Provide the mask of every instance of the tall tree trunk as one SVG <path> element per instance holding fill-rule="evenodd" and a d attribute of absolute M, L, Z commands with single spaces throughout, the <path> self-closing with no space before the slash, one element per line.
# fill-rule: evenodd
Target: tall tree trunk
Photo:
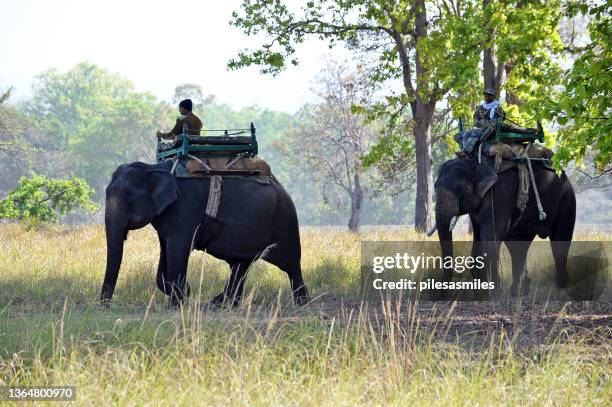
<path fill-rule="evenodd" d="M 501 84 L 503 76 L 503 63 L 498 63 L 496 66 L 495 53 L 492 42 L 495 34 L 495 31 L 493 27 L 489 26 L 487 30 L 487 46 L 483 52 L 483 68 L 484 88 L 489 90 L 489 88 L 494 90 L 496 99 L 499 99 L 501 91 Z M 493 2 L 493 0 L 483 0 L 482 3 L 483 10 L 485 17 L 484 24 L 489 24 L 490 13 L 486 11 L 487 6 Z"/>
<path fill-rule="evenodd" d="M 359 232 L 360 225 L 360 221 L 363 198 L 363 191 L 360 182 L 360 178 L 359 174 L 355 174 L 354 179 L 354 188 L 351 194 L 351 213 L 348 225 L 349 230 L 356 233 Z"/>
<path fill-rule="evenodd" d="M 415 230 L 424 232 L 430 229 L 431 225 L 432 197 L 433 190 L 432 175 L 431 130 L 431 124 L 435 107 L 435 103 L 426 106 L 418 99 L 416 114 L 414 118 L 415 122 L 413 133 L 414 133 L 416 152 L 416 176 L 417 180 L 416 191 L 415 214 Z"/>
<path fill-rule="evenodd" d="M 432 181 L 431 127 L 436 100 L 435 95 L 429 83 L 427 64 L 427 54 L 420 52 L 417 47 L 415 58 L 416 83 L 415 100 L 410 104 L 415 125 L 413 131 L 416 150 L 417 183 L 415 209 L 415 230 L 425 233 L 430 227 L 430 217 L 432 209 L 432 192 L 433 188 Z M 416 0 L 416 6 L 414 43 L 418 44 L 418 38 L 427 38 L 428 32 L 427 12 L 424 0 Z"/>

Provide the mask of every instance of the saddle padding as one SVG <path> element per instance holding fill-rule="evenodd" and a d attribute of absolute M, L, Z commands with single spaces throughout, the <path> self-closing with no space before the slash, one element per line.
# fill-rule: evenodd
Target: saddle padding
<path fill-rule="evenodd" d="M 204 160 L 212 170 L 224 170 L 222 169 L 238 170 L 259 171 L 260 175 L 265 176 L 270 176 L 272 175 L 270 167 L 266 161 L 258 157 L 249 158 L 245 157 L 238 160 L 228 167 L 226 165 L 235 159 L 231 157 L 229 158 L 208 158 Z M 198 171 L 206 170 L 206 169 L 199 160 L 191 159 L 186 162 L 186 169 L 190 174 L 194 174 Z"/>
<path fill-rule="evenodd" d="M 486 154 L 493 157 L 498 156 L 503 160 L 509 160 L 516 156 L 522 155 L 525 149 L 525 144 L 513 144 L 497 143 L 490 146 Z M 528 156 L 531 158 L 544 158 L 549 159 L 553 157 L 553 151 L 540 144 L 532 144 L 528 151 Z"/>

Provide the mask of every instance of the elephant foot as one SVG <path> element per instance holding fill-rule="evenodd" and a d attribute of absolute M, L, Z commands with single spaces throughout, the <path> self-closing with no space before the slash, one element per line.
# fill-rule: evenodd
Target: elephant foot
<path fill-rule="evenodd" d="M 213 297 L 213 298 L 210 303 L 211 305 L 215 307 L 220 308 L 227 306 L 234 307 L 234 308 L 239 306 L 240 302 L 240 298 L 236 298 L 234 295 L 230 301 L 229 297 L 223 292 Z"/>
<path fill-rule="evenodd" d="M 186 297 L 182 297 L 180 298 L 174 295 L 170 295 L 168 299 L 167 308 L 170 309 L 176 309 L 181 307 L 186 303 L 187 299 Z"/>
<path fill-rule="evenodd" d="M 429 299 L 432 301 L 447 301 L 450 299 L 450 295 L 448 291 L 449 290 L 441 289 L 434 289 L 429 291 Z"/>
<path fill-rule="evenodd" d="M 307 288 L 304 285 L 297 290 L 293 292 L 295 306 L 303 306 L 307 304 L 311 301 Z"/>
<path fill-rule="evenodd" d="M 190 288 L 188 283 L 184 282 L 183 284 L 173 283 L 169 283 L 167 282 L 164 288 L 165 288 L 164 292 L 168 295 L 168 308 L 176 308 L 183 305 L 187 300 L 189 296 L 190 292 Z"/>
<path fill-rule="evenodd" d="M 491 290 L 474 290 L 474 300 L 477 301 L 487 301 L 491 298 L 491 294 L 489 291 Z"/>
<path fill-rule="evenodd" d="M 530 286 L 531 280 L 526 276 L 525 276 L 521 279 L 520 283 L 515 283 L 514 280 L 510 288 L 510 292 L 511 296 L 516 297 L 520 295 L 520 296 L 524 297 L 528 295 L 530 290 Z"/>
<path fill-rule="evenodd" d="M 567 273 L 556 274 L 556 285 L 558 289 L 563 289 L 567 288 L 568 284 L 568 277 Z"/>

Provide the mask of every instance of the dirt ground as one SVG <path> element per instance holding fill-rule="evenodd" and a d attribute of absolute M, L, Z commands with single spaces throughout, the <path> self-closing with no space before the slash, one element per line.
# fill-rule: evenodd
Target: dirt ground
<path fill-rule="evenodd" d="M 333 319 L 338 324 L 348 323 L 359 315 L 366 315 L 374 327 L 385 329 L 390 322 L 408 332 L 419 331 L 437 342 L 457 343 L 474 350 L 488 346 L 492 340 L 498 340 L 502 332 L 504 340 L 517 351 L 528 351 L 557 342 L 574 341 L 585 341 L 596 346 L 602 345 L 608 349 L 602 357 L 612 358 L 609 348 L 612 343 L 612 303 L 607 301 L 575 302 L 528 300 L 484 301 L 465 301 L 461 302 L 439 301 L 373 301 L 367 302 L 340 297 L 324 296 L 301 308 L 287 307 L 279 311 L 276 323 L 290 323 L 306 318 L 318 319 L 325 324 L 331 324 Z M 262 323 L 269 323 L 271 312 L 269 306 L 247 311 Z M 238 314 L 246 312 L 242 309 Z"/>

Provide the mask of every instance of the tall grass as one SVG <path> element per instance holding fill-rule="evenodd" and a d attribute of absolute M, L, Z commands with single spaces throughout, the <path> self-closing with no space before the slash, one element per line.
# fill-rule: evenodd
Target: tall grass
<path fill-rule="evenodd" d="M 0 237 L 4 247 L 0 254 L 0 270 L 7 270 L 0 275 L 0 303 L 35 303 L 38 307 L 42 302 L 48 304 L 61 302 L 68 294 L 72 302 L 89 303 L 97 299 L 105 267 L 106 246 L 103 227 L 98 225 L 83 226 L 73 229 L 54 227 L 31 229 L 15 224 L 0 224 Z M 373 231 L 358 235 L 342 231 L 331 231 L 321 228 L 304 228 L 302 232 L 302 267 L 310 289 L 320 293 L 331 291 L 338 295 L 355 292 L 359 282 L 359 242 L 363 239 L 378 240 L 411 239 L 420 238 L 413 232 L 395 232 Z M 126 245 L 114 301 L 118 303 L 144 306 L 148 298 L 156 291 L 155 278 L 159 256 L 159 244 L 154 230 L 150 226 L 140 230 L 130 232 Z M 199 278 L 203 279 L 203 295 L 221 292 L 229 270 L 227 264 L 195 250 L 190 258 L 188 275 L 192 286 L 199 286 Z M 249 273 L 247 289 L 255 285 L 260 298 L 276 297 L 279 289 L 283 292 L 283 299 L 288 299 L 289 282 L 286 275 L 274 266 L 259 260 L 252 267 Z"/>
<path fill-rule="evenodd" d="M 207 405 L 335 405 L 496 405 L 607 405 L 612 397 L 611 363 L 612 351 L 607 331 L 587 330 L 577 335 L 559 334 L 536 346 L 517 347 L 520 332 L 510 332 L 502 327 L 485 335 L 482 341 L 465 341 L 448 333 L 454 307 L 423 314 L 417 303 L 384 302 L 380 304 L 343 304 L 339 299 L 348 298 L 358 284 L 360 239 L 393 240 L 416 238 L 411 232 L 369 232 L 360 236 L 343 232 L 307 228 L 302 232 L 304 277 L 313 295 L 323 298 L 301 309 L 291 306 L 288 278 L 280 270 L 258 261 L 251 270 L 245 298 L 239 309 L 209 309 L 206 301 L 221 290 L 228 274 L 227 265 L 206 255 L 194 253 L 189 264 L 193 299 L 180 310 L 168 310 L 154 283 L 158 252 L 155 232 L 146 229 L 130 233 L 114 303 L 110 310 L 99 310 L 96 303 L 104 270 L 105 243 L 102 227 L 87 226 L 69 230 L 58 228 L 29 230 L 17 225 L 1 225 L 0 278 L 0 387 L 20 385 L 77 385 L 77 403 L 87 405 L 196 404 Z M 424 329 L 424 317 L 437 321 Z M 331 299 L 334 307 L 324 307 L 325 299 Z"/>

